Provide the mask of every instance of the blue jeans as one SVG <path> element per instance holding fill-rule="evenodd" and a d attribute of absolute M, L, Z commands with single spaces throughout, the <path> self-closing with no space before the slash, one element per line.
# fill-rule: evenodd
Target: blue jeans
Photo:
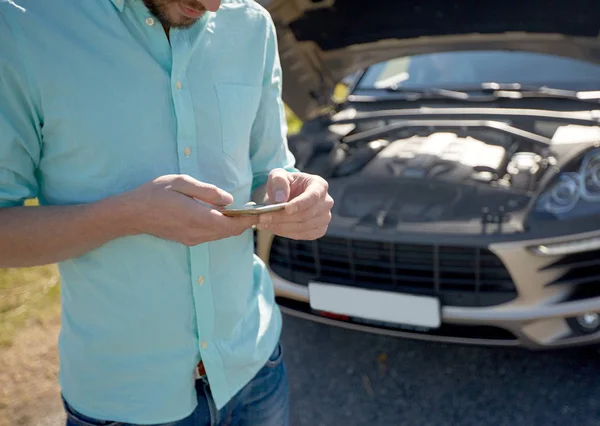
<path fill-rule="evenodd" d="M 289 426 L 289 393 L 288 380 L 281 346 L 279 343 L 266 365 L 259 372 L 222 410 L 217 410 L 206 379 L 199 379 L 195 382 L 198 399 L 198 405 L 195 411 L 187 418 L 174 422 L 153 426 Z M 120 422 L 92 419 L 76 411 L 63 400 L 67 416 L 66 426 L 140 426 Z"/>

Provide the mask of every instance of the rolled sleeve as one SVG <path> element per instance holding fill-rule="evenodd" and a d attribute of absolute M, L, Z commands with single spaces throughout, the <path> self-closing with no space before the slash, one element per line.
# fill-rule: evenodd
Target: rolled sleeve
<path fill-rule="evenodd" d="M 22 205 L 27 198 L 36 198 L 38 191 L 38 184 L 36 178 L 36 172 L 40 157 L 40 124 L 39 115 L 33 101 L 27 71 L 24 65 L 17 40 L 6 19 L 0 10 L 0 79 L 0 207 L 6 207 Z"/>
<path fill-rule="evenodd" d="M 272 169 L 281 168 L 291 172 L 298 171 L 295 167 L 295 159 L 288 147 L 287 136 L 288 129 L 282 97 L 282 72 L 279 57 L 275 27 L 270 17 L 267 17 L 268 27 L 266 44 L 265 67 L 261 99 L 256 118 L 252 129 L 250 145 L 250 154 L 253 173 L 253 190 L 265 184 Z"/>

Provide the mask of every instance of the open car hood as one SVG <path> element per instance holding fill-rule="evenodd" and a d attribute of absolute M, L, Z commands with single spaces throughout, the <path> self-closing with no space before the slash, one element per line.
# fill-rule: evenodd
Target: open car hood
<path fill-rule="evenodd" d="M 257 0 L 270 12 L 277 27 L 280 53 L 284 75 L 283 99 L 302 120 L 313 117 L 331 102 L 332 91 L 337 83 L 350 74 L 374 63 L 401 56 L 456 50 L 516 50 L 552 54 L 600 63 L 600 7 L 596 0 L 505 0 L 501 2 L 487 2 L 479 0 L 377 0 L 369 2 L 362 0 Z"/>

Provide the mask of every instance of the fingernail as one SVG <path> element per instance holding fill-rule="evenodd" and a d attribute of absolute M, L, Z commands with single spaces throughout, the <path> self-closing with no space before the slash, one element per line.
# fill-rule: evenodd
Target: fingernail
<path fill-rule="evenodd" d="M 286 194 L 284 190 L 277 190 L 275 193 L 275 202 L 280 203 L 280 202 L 284 202 L 286 197 Z"/>

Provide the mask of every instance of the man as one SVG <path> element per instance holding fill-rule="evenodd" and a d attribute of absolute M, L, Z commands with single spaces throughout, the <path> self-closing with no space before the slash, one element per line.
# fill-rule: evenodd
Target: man
<path fill-rule="evenodd" d="M 333 203 L 323 179 L 297 171 L 287 146 L 284 112 L 281 97 L 281 73 L 274 26 L 267 12 L 252 0 L 57 0 L 51 1 L 19 0 L 0 3 L 0 252 L 0 267 L 20 267 L 58 262 L 62 280 L 62 327 L 59 341 L 61 386 L 69 425 L 241 425 L 280 426 L 288 424 L 288 389 L 279 341 L 281 320 L 266 267 L 253 253 L 253 226 L 293 239 L 317 239 L 326 232 Z M 285 210 L 254 217 L 225 217 L 218 209 L 232 203 L 239 205 L 264 198 L 268 202 L 290 201 Z M 41 207 L 21 207 L 25 199 L 39 198 Z"/>

